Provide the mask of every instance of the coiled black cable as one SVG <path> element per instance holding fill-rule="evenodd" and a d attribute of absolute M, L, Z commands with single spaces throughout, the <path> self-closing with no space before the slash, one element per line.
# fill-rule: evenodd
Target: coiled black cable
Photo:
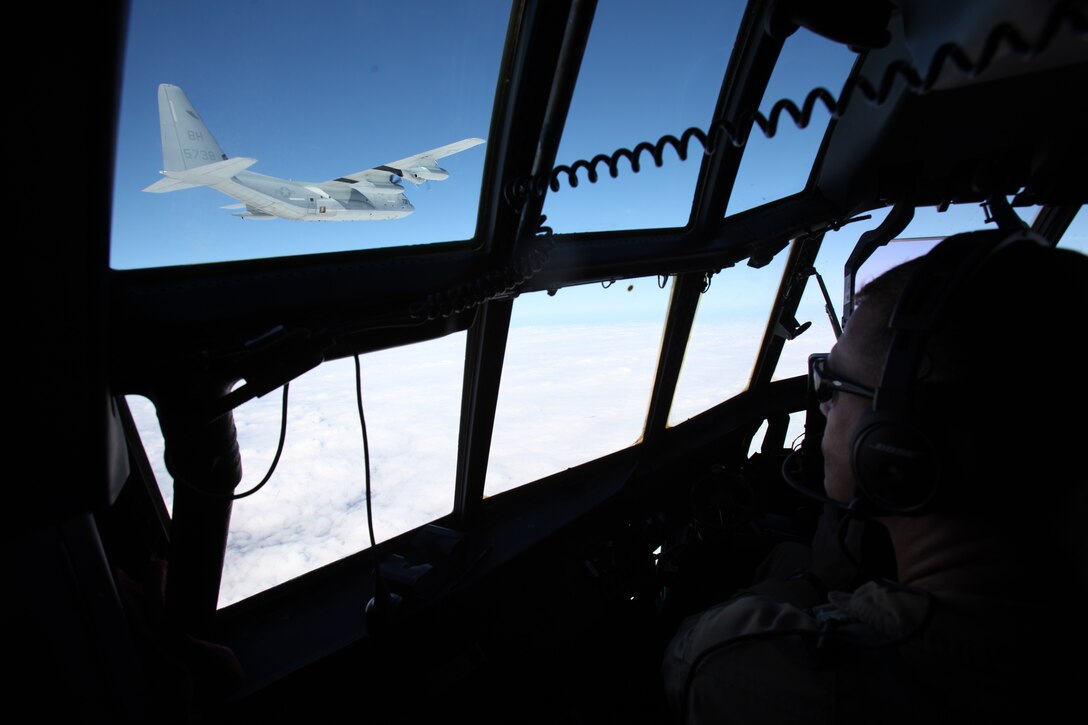
<path fill-rule="evenodd" d="M 978 58 L 973 61 L 957 43 L 947 43 L 937 50 L 926 74 L 922 76 L 912 64 L 902 60 L 894 61 L 886 68 L 878 86 L 861 76 L 850 77 L 845 83 L 837 99 L 828 89 L 817 87 L 806 95 L 800 107 L 788 98 L 777 101 L 766 116 L 758 110 L 741 115 L 737 127 L 725 120 L 714 121 L 707 132 L 697 127 L 688 128 L 680 136 L 664 135 L 654 143 L 641 142 L 634 149 L 620 148 L 609 155 L 599 154 L 588 160 L 580 159 L 569 165 L 560 165 L 543 174 L 514 181 L 503 191 L 507 201 L 514 206 L 530 196 L 543 196 L 548 190 L 559 192 L 564 177 L 569 188 L 578 188 L 578 171 L 584 170 L 589 184 L 599 181 L 602 165 L 611 177 L 618 178 L 621 160 L 626 160 L 632 173 L 640 173 L 643 154 L 648 154 L 656 167 L 663 166 L 665 148 L 672 148 L 681 162 L 687 160 L 692 139 L 698 141 L 705 155 L 713 155 L 725 142 L 737 148 L 745 146 L 753 125 L 767 138 L 774 138 L 784 113 L 800 129 L 808 128 L 818 103 L 835 119 L 842 118 L 855 96 L 860 95 L 872 106 L 879 107 L 888 101 L 897 80 L 901 79 L 914 94 L 923 95 L 932 89 L 950 64 L 971 78 L 985 71 L 1004 47 L 1025 60 L 1030 60 L 1048 48 L 1063 25 L 1067 25 L 1083 39 L 1088 37 L 1088 18 L 1083 11 L 1084 0 L 1070 0 L 1054 6 L 1037 38 L 1030 40 L 1011 24 L 1003 23 L 994 27 L 987 36 Z"/>
<path fill-rule="evenodd" d="M 543 197 L 548 191 L 559 192 L 564 178 L 569 188 L 578 188 L 578 172 L 583 170 L 589 183 L 597 183 L 604 167 L 611 178 L 618 178 L 621 161 L 626 160 L 632 174 L 641 172 L 644 155 L 648 155 L 656 167 L 663 167 L 665 150 L 671 147 L 680 161 L 687 161 L 693 140 L 697 141 L 705 155 L 713 154 L 726 143 L 739 148 L 746 144 L 752 128 L 756 126 L 765 137 L 774 138 L 785 113 L 799 130 L 809 127 L 818 103 L 835 119 L 842 118 L 856 94 L 876 107 L 886 103 L 897 80 L 902 79 L 912 92 L 919 95 L 930 92 L 950 63 L 970 77 L 985 72 L 1001 49 L 1007 48 L 1025 60 L 1030 60 L 1050 46 L 1063 25 L 1067 25 L 1082 38 L 1088 37 L 1088 19 L 1083 11 L 1084 0 L 1068 0 L 1053 7 L 1037 38 L 1032 41 L 1009 23 L 1000 23 L 988 33 L 979 57 L 974 60 L 956 43 L 945 44 L 936 51 L 924 77 L 909 62 L 898 60 L 886 67 L 878 87 L 862 76 L 848 78 L 837 99 L 828 89 L 818 87 L 808 93 L 799 107 L 790 98 L 777 101 L 766 116 L 757 110 L 743 115 L 738 126 L 719 119 L 706 131 L 696 127 L 688 128 L 677 137 L 668 133 L 653 143 L 641 142 L 632 149 L 620 148 L 609 155 L 599 154 L 589 160 L 579 159 L 569 165 L 560 165 L 542 174 L 515 179 L 502 190 L 507 203 L 516 207 L 532 196 Z M 543 215 L 537 233 L 539 239 L 530 250 L 508 265 L 446 291 L 432 294 L 411 306 L 409 311 L 413 318 L 436 319 L 467 310 L 514 291 L 545 265 L 555 244 L 551 228 L 543 226 Z"/>

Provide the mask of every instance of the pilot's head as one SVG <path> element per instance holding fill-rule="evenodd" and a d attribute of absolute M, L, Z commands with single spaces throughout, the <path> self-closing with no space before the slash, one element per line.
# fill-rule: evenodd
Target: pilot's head
<path fill-rule="evenodd" d="M 827 495 L 842 502 L 865 498 L 876 513 L 913 514 L 952 509 L 1022 512 L 1026 496 L 1049 498 L 1072 491 L 1074 453 L 1085 428 L 1080 417 L 1088 413 L 1083 359 L 1075 352 L 1088 296 L 1088 257 L 1071 251 L 1045 247 L 1029 239 L 1010 241 L 1003 233 L 990 231 L 952 237 L 923 257 L 890 270 L 864 287 L 846 330 L 816 373 L 835 391 L 820 407 L 828 419 L 822 445 Z"/>

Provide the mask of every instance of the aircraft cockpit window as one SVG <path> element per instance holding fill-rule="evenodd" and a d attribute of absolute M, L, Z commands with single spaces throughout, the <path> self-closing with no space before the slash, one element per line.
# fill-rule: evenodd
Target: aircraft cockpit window
<path fill-rule="evenodd" d="M 323 364 L 291 382 L 288 397 L 287 430 L 283 452 L 270 480 L 259 492 L 234 502 L 219 603 L 223 607 L 368 547 L 363 446 L 356 397 L 354 360 L 342 359 Z M 458 333 L 439 339 L 360 356 L 363 402 L 369 442 L 375 536 L 379 542 L 439 518 L 452 511 L 462 375 L 466 334 Z M 282 423 L 282 388 L 234 409 L 244 477 L 235 492 L 247 492 L 267 473 L 275 455 Z M 153 404 L 143 396 L 130 395 L 125 398 L 168 511 L 172 510 L 174 481 L 165 467 L 163 438 Z"/>
<path fill-rule="evenodd" d="M 669 293 L 652 277 L 560 289 L 553 297 L 542 291 L 524 295 L 514 301 L 484 493 L 493 495 L 636 444 L 642 435 L 659 352 Z"/>
<path fill-rule="evenodd" d="M 155 478 L 167 512 L 171 512 L 173 507 L 173 490 L 170 477 L 165 465 L 165 444 L 153 402 L 143 396 L 137 395 L 126 395 L 125 400 L 137 430 L 139 441 Z"/>
<path fill-rule="evenodd" d="M 1088 254 L 1088 212 L 1083 205 L 1059 242 L 1060 246 L 1072 249 Z"/>
<path fill-rule="evenodd" d="M 286 440 L 280 461 L 268 483 L 256 494 L 234 501 L 219 603 L 222 607 L 368 547 L 363 444 L 357 406 L 354 361 L 350 358 L 328 362 L 292 381 L 289 389 Z M 361 356 L 362 392 L 369 442 L 374 529 L 379 542 L 439 518 L 452 511 L 465 340 L 465 332 L 442 338 Z M 280 435 L 282 392 L 282 388 L 234 410 L 244 476 L 236 491 L 241 494 L 260 481 L 272 462 Z M 173 481 L 161 466 L 161 437 L 149 403 L 140 407 L 141 398 L 129 397 L 140 433 L 167 499 Z"/>
<path fill-rule="evenodd" d="M 226 4 L 201 1 L 184 3 L 132 2 L 128 27 L 114 178 L 111 266 L 120 270 L 467 240 L 474 235 L 490 116 L 511 3 L 368 4 L 335 1 L 300 8 L 297 3 Z"/>
<path fill-rule="evenodd" d="M 789 414 L 789 421 L 786 429 L 785 438 L 781 441 L 781 445 L 787 448 L 795 448 L 799 443 L 805 432 L 806 411 L 796 411 Z M 771 430 L 767 420 L 764 420 L 753 436 L 747 454 L 748 458 L 762 451 L 769 446 L 773 448 L 779 446 L 779 441 L 773 440 L 768 440 L 767 436 Z"/>
<path fill-rule="evenodd" d="M 877 249 L 858 271 L 856 288 L 860 290 L 868 282 L 892 267 L 923 255 L 945 237 L 986 227 L 984 210 L 977 204 L 952 205 L 942 213 L 934 207 L 917 208 L 912 220 L 897 238 Z M 796 338 L 787 341 L 773 376 L 775 380 L 806 374 L 808 354 L 828 351 L 835 341 L 833 330 L 825 309 L 825 300 L 814 277 L 809 277 L 796 316 L 800 324 L 811 322 L 811 326 Z M 844 265 L 862 233 L 878 227 L 888 213 L 887 209 L 872 211 L 873 219 L 845 226 L 838 231 L 826 233 L 814 267 L 823 278 L 839 322 L 842 318 Z M 1032 210 L 1017 209 L 1017 213 L 1029 225 L 1034 217 Z"/>
<path fill-rule="evenodd" d="M 741 212 L 802 191 L 805 187 L 831 115 L 823 104 L 817 102 L 807 128 L 799 128 L 787 113 L 781 113 L 774 137 L 767 138 L 757 126 L 753 128 L 745 149 L 727 209 L 726 216 Z M 845 46 L 819 36 L 803 28 L 795 32 L 786 40 L 760 105 L 760 112 L 770 119 L 773 105 L 786 98 L 800 108 L 811 91 L 819 87 L 827 88 L 836 97 L 849 75 L 857 56 Z"/>
<path fill-rule="evenodd" d="M 710 285 L 700 298 L 668 419 L 668 426 L 674 426 L 744 391 L 748 386 L 776 290 L 784 268 L 787 251 L 783 250 L 768 264 L 760 268 L 749 267 L 742 262 L 711 277 Z"/>
<path fill-rule="evenodd" d="M 721 84 L 744 9 L 740 3 L 704 3 L 687 0 L 666 5 L 645 0 L 634 2 L 611 0 L 598 3 L 556 161 L 568 165 L 622 148 L 633 149 L 641 142 L 653 143 L 666 134 L 678 137 L 689 127 L 707 128 L 711 121 Z M 548 194 L 544 210 L 556 231 L 569 232 L 674 227 L 683 227 L 688 221 L 703 148 L 693 141 L 686 161 L 681 162 L 672 148 L 664 150 L 662 168 L 656 168 L 650 153 L 639 156 L 641 172 L 633 175 L 628 160 L 618 161 L 618 178 L 610 178 L 607 165 L 598 165 L 599 183 L 589 184 L 585 170 L 578 172 L 579 187 L 571 189 L 564 180 L 558 192 Z"/>

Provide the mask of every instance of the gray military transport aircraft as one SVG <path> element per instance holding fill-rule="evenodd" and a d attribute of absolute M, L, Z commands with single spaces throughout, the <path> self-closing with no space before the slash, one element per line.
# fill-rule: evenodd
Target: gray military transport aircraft
<path fill-rule="evenodd" d="M 846 301 L 861 260 L 900 234 L 915 214 L 960 209 L 977 215 L 977 227 L 1026 223 L 1051 245 L 1062 245 L 1088 197 L 1088 144 L 1083 103 L 1088 81 L 1088 15 L 1084 1 L 750 0 L 721 41 L 732 52 L 700 130 L 639 144 L 621 137 L 591 163 L 556 158 L 599 11 L 595 0 L 513 0 L 495 91 L 473 238 L 431 244 L 146 269 L 110 269 L 111 207 L 127 11 L 93 4 L 94 27 L 48 27 L 48 45 L 68 87 L 88 87 L 90 139 L 71 174 L 90 201 L 85 215 L 59 215 L 67 236 L 44 224 L 24 243 L 28 291 L 8 312 L 30 331 L 6 335 L 10 388 L 30 393 L 24 404 L 10 403 L 4 537 L 6 708 L 38 719 L 298 721 L 533 723 L 667 722 L 659 669 L 665 645 L 680 620 L 746 586 L 764 555 L 779 542 L 811 540 L 821 508 L 783 482 L 789 423 L 810 407 L 805 376 L 781 363 L 809 334 L 795 316 L 816 269 L 842 268 Z M 242 456 L 232 411 L 243 401 L 274 391 L 321 363 L 436 339 L 466 332 L 449 513 L 228 606 L 217 607 Z M 496 415 L 514 307 L 532 294 L 655 275 L 672 288 L 659 345 L 646 346 L 654 372 L 637 442 L 502 493 L 485 497 L 485 477 L 502 417 Z M 737 213 L 726 213 L 746 148 L 739 140 L 770 125 L 755 115 L 794 33 L 814 33 L 857 54 L 843 91 L 816 89 L 777 122 L 807 121 L 813 105 L 826 102 L 834 109 L 799 189 Z M 627 146 L 668 166 L 683 141 L 698 177 L 677 227 L 548 233 L 540 218 L 546 196 L 589 172 L 599 185 L 635 171 Z M 765 323 L 735 388 L 689 420 L 669 421 L 696 314 L 707 299 L 749 296 L 744 275 L 774 262 L 782 273 L 764 277 Z M 386 188 L 395 200 L 389 173 L 414 180 L 440 175 L 426 154 L 314 187 L 312 210 L 306 185 L 241 184 L 249 159 L 225 159 L 207 135 L 202 146 L 177 145 L 160 188 L 209 183 L 242 199 L 254 214 L 319 218 L 360 184 Z M 164 440 L 174 502 L 168 510 L 125 399 L 140 394 L 154 403 Z M 1084 681 L 1083 601 L 1054 601 L 1053 633 L 1066 667 Z M 1029 422 L 1040 430 L 1084 429 L 1084 353 L 1074 351 L 1051 383 L 1067 380 L 1070 406 L 1065 417 Z M 1020 375 L 1021 359 L 1041 354 L 1009 345 L 1006 383 L 992 393 L 1010 401 L 1037 394 L 1038 381 Z M 1025 517 L 1049 505 L 1051 481 L 1023 481 Z M 523 459 L 545 455 L 532 424 L 505 441 Z M 884 219 L 840 249 L 823 241 L 871 213 Z M 43 121 L 72 116 L 69 94 L 41 115 Z M 1001 653 L 1023 623 L 1009 620 L 992 644 Z M 1027 325 L 1058 312 L 1025 299 Z M 896 712 L 886 708 L 853 715 L 856 722 L 883 722 Z M 336 74 L 337 93 L 367 91 L 348 74 Z M 876 550 L 862 561 L 889 577 L 886 554 Z M 890 647 L 871 651 L 872 670 L 888 667 Z M 1042 579 L 1030 594 L 1045 603 L 1055 581 Z M 1082 343 L 1083 324 L 1062 333 Z M 1067 452 L 1083 478 L 1083 454 Z M 654 14 L 685 11 L 661 2 Z"/>
<path fill-rule="evenodd" d="M 181 88 L 164 82 L 157 90 L 164 169 L 160 172 L 166 177 L 145 188 L 145 192 L 162 193 L 201 186 L 209 186 L 243 203 L 223 207 L 227 209 L 245 209 L 235 216 L 256 220 L 279 218 L 303 221 L 385 220 L 402 218 L 415 211 L 397 177 L 418 185 L 426 181 L 441 181 L 448 178 L 448 172 L 437 165 L 437 160 L 484 143 L 483 139 L 469 138 L 386 164 L 322 182 L 305 182 L 278 178 L 247 171 L 257 160 L 243 157 L 228 158 Z"/>

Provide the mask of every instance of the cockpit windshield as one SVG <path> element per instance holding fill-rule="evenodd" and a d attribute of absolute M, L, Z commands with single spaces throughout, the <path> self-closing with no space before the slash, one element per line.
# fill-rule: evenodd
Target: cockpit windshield
<path fill-rule="evenodd" d="M 123 383 L 149 398 L 172 381 L 154 365 L 201 359 L 223 379 L 272 378 L 263 398 L 234 409 L 247 486 L 267 468 L 286 425 L 282 466 L 267 490 L 233 509 L 220 603 L 226 605 L 371 546 L 363 532 L 362 451 L 350 357 L 360 351 L 365 406 L 371 414 L 376 544 L 450 515 L 458 517 L 492 497 L 643 444 L 746 393 L 805 374 L 807 355 L 831 348 L 835 334 L 814 273 L 823 275 L 835 316 L 842 317 L 843 265 L 861 236 L 883 225 L 897 199 L 917 210 L 911 225 L 861 269 L 858 282 L 954 233 L 986 225 L 977 190 L 935 160 L 914 168 L 899 147 L 917 134 L 883 121 L 893 108 L 932 100 L 892 83 L 893 99 L 874 103 L 857 91 L 848 106 L 819 96 L 800 118 L 781 111 L 785 100 L 802 107 L 821 87 L 834 97 L 873 54 L 799 26 L 769 40 L 754 14 L 762 4 L 619 2 L 575 4 L 592 23 L 547 25 L 553 55 L 524 45 L 530 7 L 510 0 L 419 5 L 355 3 L 230 5 L 133 2 L 129 20 L 114 180 L 111 263 L 120 282 L 116 319 L 154 340 L 122 335 Z M 134 395 L 129 402 L 167 503 L 173 497 L 153 404 Z M 249 362 L 287 340 L 306 339 L 315 367 L 301 376 Z M 511 191 L 540 159 L 547 161 L 533 194 Z M 746 141 L 717 132 L 751 120 L 762 114 Z M 548 56 L 565 72 L 543 76 L 553 86 L 531 86 Z M 672 142 L 693 126 L 711 135 L 688 139 L 683 160 Z M 289 416 L 279 414 L 279 386 L 292 382 Z M 1036 215 L 1031 193 L 1016 201 L 1026 223 Z M 1068 236 L 1083 248 L 1083 211 Z"/>
<path fill-rule="evenodd" d="M 280 1 L 258 4 L 132 2 L 128 29 L 115 174 L 111 266 L 118 269 L 157 267 L 467 240 L 474 234 L 486 145 L 478 145 L 432 163 L 449 177 L 388 165 L 466 139 L 486 139 L 510 10 L 510 1 L 483 3 L 393 4 L 335 1 L 304 5 Z M 211 171 L 168 193 L 141 193 L 158 180 L 164 180 L 164 145 L 177 144 L 173 128 L 161 130 L 157 90 L 164 83 L 180 88 L 228 158 L 256 160 L 243 172 L 273 179 L 263 185 L 257 178 L 239 188 L 206 185 L 220 180 Z M 374 170 L 370 180 L 330 183 L 363 170 Z"/>

